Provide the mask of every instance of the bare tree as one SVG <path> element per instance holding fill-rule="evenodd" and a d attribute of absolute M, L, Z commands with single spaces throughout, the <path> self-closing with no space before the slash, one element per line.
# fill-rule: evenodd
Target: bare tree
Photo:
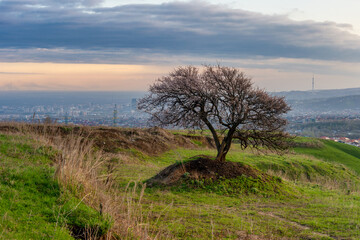
<path fill-rule="evenodd" d="M 290 110 L 283 98 L 271 96 L 263 90 L 254 87 L 250 78 L 236 68 L 223 67 L 224 66 L 205 66 L 203 72 L 194 66 L 180 67 L 169 74 L 157 80 L 149 89 L 150 94 L 139 101 L 139 109 L 145 110 L 152 115 L 151 120 L 157 124 L 192 128 L 209 129 L 215 142 L 217 150 L 217 160 L 224 161 L 234 139 L 238 139 L 243 149 L 249 146 L 257 148 L 266 146 L 272 149 L 281 149 L 285 147 L 284 141 L 287 135 L 283 130 L 287 122 L 282 115 Z"/>

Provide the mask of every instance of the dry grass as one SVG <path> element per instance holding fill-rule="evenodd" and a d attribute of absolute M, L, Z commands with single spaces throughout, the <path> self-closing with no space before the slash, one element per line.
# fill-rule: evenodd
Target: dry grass
<path fill-rule="evenodd" d="M 150 229 L 149 220 L 155 218 L 149 210 L 144 211 L 143 201 L 143 197 L 146 186 L 147 185 L 135 182 L 130 182 L 125 189 L 117 185 L 113 178 L 113 173 L 116 166 L 114 159 L 126 162 L 129 162 L 129 157 L 122 153 L 116 154 L 111 154 L 104 152 L 100 149 L 95 151 L 93 143 L 88 137 L 89 130 L 80 133 L 63 135 L 47 125 L 43 125 L 39 129 L 39 125 L 35 125 L 16 123 L 0 123 L 0 131 L 13 134 L 29 136 L 37 141 L 39 146 L 44 145 L 50 146 L 58 152 L 54 163 L 56 167 L 55 176 L 59 181 L 64 191 L 70 192 L 88 205 L 96 209 L 105 216 L 109 216 L 113 222 L 112 228 L 102 239 L 160 239 L 171 238 L 166 232 L 155 231 Z M 90 231 L 85 238 L 89 239 L 94 239 L 93 235 Z"/>

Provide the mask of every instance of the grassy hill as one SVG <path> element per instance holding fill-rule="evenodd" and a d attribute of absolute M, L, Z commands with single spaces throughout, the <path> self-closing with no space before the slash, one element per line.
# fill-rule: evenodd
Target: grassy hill
<path fill-rule="evenodd" d="M 59 126 L 0 124 L 0 238 L 9 239 L 47 239 L 98 238 L 102 235 L 108 239 L 297 239 L 360 239 L 360 149 L 355 147 L 329 141 L 307 138 L 296 138 L 289 152 L 279 155 L 269 152 L 260 153 L 250 149 L 243 152 L 235 142 L 228 156 L 228 161 L 239 162 L 260 172 L 274 177 L 276 184 L 245 176 L 211 182 L 190 178 L 185 170 L 182 176 L 184 180 L 178 185 L 148 187 L 143 183 L 166 167 L 174 163 L 181 164 L 196 155 L 216 155 L 209 139 L 197 133 L 190 134 L 186 131 L 167 131 L 160 129 L 133 129 L 70 127 Z"/>
<path fill-rule="evenodd" d="M 0 239 L 72 239 L 76 237 L 92 236 L 99 237 L 105 234 L 110 227 L 110 221 L 99 214 L 98 212 L 84 204 L 81 200 L 61 187 L 59 182 L 54 179 L 55 175 L 55 171 L 52 160 L 56 157 L 56 152 L 51 148 L 47 146 L 42 146 L 30 139 L 24 136 L 10 135 L 0 134 L 0 213 L 1 217 L 0 226 L 1 230 Z"/>
<path fill-rule="evenodd" d="M 339 163 L 344 165 L 358 174 L 360 174 L 360 163 L 359 165 L 360 157 L 360 148 L 349 145 L 336 142 L 328 140 L 324 140 L 301 138 L 304 141 L 316 143 L 318 144 L 318 147 L 305 147 L 300 145 L 294 148 L 295 152 L 304 154 L 309 155 L 322 160 L 334 163 Z"/>

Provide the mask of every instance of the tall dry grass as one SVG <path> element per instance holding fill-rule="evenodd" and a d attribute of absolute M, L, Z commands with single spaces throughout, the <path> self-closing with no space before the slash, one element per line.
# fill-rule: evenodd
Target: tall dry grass
<path fill-rule="evenodd" d="M 86 204 L 99 211 L 102 215 L 110 217 L 113 223 L 110 231 L 101 239 L 167 239 L 171 238 L 169 233 L 151 229 L 150 220 L 156 218 L 149 207 L 151 203 L 144 204 L 142 199 L 147 185 L 136 182 L 130 182 L 125 188 L 118 186 L 113 176 L 114 171 L 116 166 L 113 163 L 114 155 L 107 154 L 100 149 L 95 150 L 93 143 L 88 137 L 89 133 L 89 129 L 83 132 L 71 133 L 66 135 L 62 135 L 58 127 L 51 125 L 46 125 L 14 123 L 0 123 L 0 131 L 16 134 L 26 135 L 34 139 L 41 145 L 49 146 L 57 152 L 54 163 L 56 168 L 55 175 L 61 185 L 63 190 L 69 192 L 79 198 Z M 90 232 L 85 236 L 89 239 L 95 239 L 94 235 Z"/>

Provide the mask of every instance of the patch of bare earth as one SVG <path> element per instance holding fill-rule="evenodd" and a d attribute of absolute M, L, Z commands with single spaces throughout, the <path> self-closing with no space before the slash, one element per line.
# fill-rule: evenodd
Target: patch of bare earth
<path fill-rule="evenodd" d="M 75 136 L 82 137 L 93 142 L 95 146 L 109 153 L 116 153 L 120 150 L 129 149 L 135 149 L 147 155 L 158 155 L 171 149 L 180 147 L 187 148 L 194 148 L 198 147 L 192 140 L 200 141 L 203 146 L 211 148 L 214 147 L 212 139 L 204 136 L 176 135 L 164 129 L 157 127 L 140 129 L 140 128 L 101 127 L 73 126 L 69 126 L 50 124 L 51 125 L 41 124 L 27 124 L 5 123 L 0 125 L 0 132 L 23 132 L 27 133 L 32 132 L 46 136 L 49 139 L 60 137 L 65 138 L 72 135 Z"/>
<path fill-rule="evenodd" d="M 119 149 L 135 149 L 144 153 L 148 155 L 155 155 L 160 154 L 169 150 L 175 147 L 181 147 L 190 148 L 195 146 L 191 140 L 183 136 L 173 134 L 161 128 L 155 127 L 156 128 L 140 129 L 109 128 L 97 128 L 92 131 L 89 136 L 92 139 L 94 139 L 95 144 L 107 152 L 113 152 Z"/>
<path fill-rule="evenodd" d="M 300 224 L 296 222 L 289 220 L 280 216 L 278 216 L 270 212 L 260 212 L 262 211 L 258 212 L 259 215 L 266 216 L 276 219 L 278 221 L 282 221 L 287 223 L 297 228 L 297 229 L 304 230 L 309 230 L 313 232 L 310 232 L 314 235 L 321 237 L 331 238 L 331 236 L 329 235 L 317 232 L 311 230 L 311 228 L 305 225 Z"/>
<path fill-rule="evenodd" d="M 231 179 L 243 175 L 254 178 L 260 178 L 264 180 L 268 179 L 268 175 L 259 171 L 255 169 L 250 166 L 235 162 L 222 162 L 214 160 L 210 157 L 201 155 L 190 161 L 182 163 L 176 163 L 169 166 L 160 172 L 155 176 L 147 181 L 148 186 L 157 185 L 173 185 L 181 181 L 186 173 L 190 179 L 208 179 L 217 180 L 221 178 Z"/>

